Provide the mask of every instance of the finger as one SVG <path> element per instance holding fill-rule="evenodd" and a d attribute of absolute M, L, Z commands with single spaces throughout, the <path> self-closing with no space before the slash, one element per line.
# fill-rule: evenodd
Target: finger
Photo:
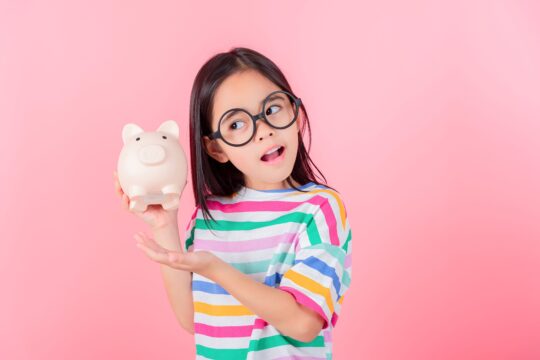
<path fill-rule="evenodd" d="M 156 252 L 165 253 L 167 253 L 167 250 L 162 247 L 158 244 L 152 239 L 142 232 L 139 232 L 134 236 L 138 243 L 142 243 Z"/>
<path fill-rule="evenodd" d="M 168 260 L 168 255 L 165 253 L 159 253 L 148 247 L 143 243 L 137 243 L 136 246 L 143 251 L 144 251 L 147 256 L 154 261 L 167 265 L 170 265 L 170 262 Z"/>
<path fill-rule="evenodd" d="M 117 194 L 122 195 L 124 192 L 119 182 L 117 177 L 115 177 L 114 183 L 115 189 L 117 193 Z"/>
<path fill-rule="evenodd" d="M 118 175 L 117 171 L 115 171 L 113 172 L 113 176 L 114 182 L 116 187 L 123 192 L 122 188 L 121 187 L 119 182 Z"/>
<path fill-rule="evenodd" d="M 179 252 L 170 251 L 169 253 L 168 251 L 168 260 L 170 263 L 169 267 L 170 266 L 176 269 L 189 271 L 193 271 L 190 265 L 186 263 L 185 262 L 185 256 L 183 253 Z"/>
<path fill-rule="evenodd" d="M 123 189 L 122 189 L 120 184 L 119 184 L 118 180 L 115 180 L 114 184 L 116 193 L 120 195 L 123 195 Z"/>
<path fill-rule="evenodd" d="M 122 197 L 122 205 L 124 209 L 129 210 L 129 197 L 125 194 L 123 194 Z"/>
<path fill-rule="evenodd" d="M 120 196 L 122 196 L 124 193 L 120 186 L 116 184 L 115 185 L 115 192 Z"/>
<path fill-rule="evenodd" d="M 182 270 L 190 270 L 190 268 L 176 260 L 170 260 L 173 259 L 177 259 L 177 257 L 169 252 L 161 253 L 153 251 L 152 249 L 141 243 L 137 243 L 137 247 L 145 252 L 146 255 L 152 260 L 175 269 Z"/>
<path fill-rule="evenodd" d="M 149 257 L 153 260 L 167 265 L 176 269 L 186 270 L 190 270 L 188 266 L 182 262 L 184 254 L 179 252 L 169 251 L 163 248 L 156 243 L 153 239 L 149 237 L 143 232 L 137 232 L 134 236 L 137 241 L 137 247 L 146 252 Z"/>

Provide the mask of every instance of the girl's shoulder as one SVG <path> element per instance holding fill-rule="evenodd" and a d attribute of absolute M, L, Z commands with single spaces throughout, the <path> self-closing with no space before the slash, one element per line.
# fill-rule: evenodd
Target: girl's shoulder
<path fill-rule="evenodd" d="M 314 211 L 321 214 L 323 216 L 332 212 L 335 218 L 339 220 L 345 229 L 348 222 L 347 217 L 347 210 L 343 196 L 338 190 L 332 187 L 322 184 L 317 186 L 310 191 L 314 196 L 320 197 L 316 199 L 310 199 L 310 202 L 315 205 Z"/>
<path fill-rule="evenodd" d="M 344 203 L 343 197 L 341 193 L 336 189 L 327 185 L 323 184 L 313 184 L 315 185 L 309 188 L 309 192 L 312 197 L 317 196 L 324 199 L 329 202 L 340 204 Z"/>

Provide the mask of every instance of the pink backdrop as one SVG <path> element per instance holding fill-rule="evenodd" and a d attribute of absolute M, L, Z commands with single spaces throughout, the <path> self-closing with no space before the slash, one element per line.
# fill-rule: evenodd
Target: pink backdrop
<path fill-rule="evenodd" d="M 124 123 L 132 121 L 152 130 L 163 120 L 174 119 L 181 125 L 182 143 L 188 150 L 188 110 L 190 90 L 196 72 L 210 56 L 235 46 L 249 46 L 267 55 L 283 69 L 296 93 L 304 100 L 313 125 L 312 158 L 345 200 L 354 237 L 353 280 L 334 337 L 335 359 L 540 359 L 540 264 L 540 166 L 540 7 L 536 1 L 380 1 L 376 2 L 254 1 L 180 3 L 173 1 L 4 1 L 0 2 L 0 199 L 2 246 L 0 253 L 0 358 L 5 359 L 193 359 L 193 338 L 178 326 L 166 296 L 158 266 L 134 246 L 133 234 L 147 226 L 123 210 L 113 187 L 112 172 L 122 145 L 120 133 Z M 183 195 L 179 221 L 183 230 L 194 203 L 190 186 Z"/>

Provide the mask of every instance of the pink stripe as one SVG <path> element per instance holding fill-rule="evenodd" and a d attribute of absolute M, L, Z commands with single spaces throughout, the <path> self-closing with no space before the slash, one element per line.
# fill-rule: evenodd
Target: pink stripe
<path fill-rule="evenodd" d="M 352 253 L 347 255 L 346 254 L 344 265 L 345 268 L 349 268 L 351 266 L 352 262 Z"/>
<path fill-rule="evenodd" d="M 218 338 L 233 337 L 243 337 L 250 336 L 252 332 L 253 325 L 240 326 L 212 326 L 200 323 L 194 323 L 194 330 L 196 333 Z"/>
<path fill-rule="evenodd" d="M 330 240 L 331 244 L 336 245 L 340 245 L 340 243 L 337 231 L 337 227 L 336 218 L 332 208 L 328 199 L 324 197 L 320 196 L 315 196 L 307 201 L 313 204 L 319 205 L 322 212 L 323 212 L 330 234 Z"/>
<path fill-rule="evenodd" d="M 325 342 L 330 343 L 332 342 L 332 332 L 329 328 L 328 330 L 323 332 L 324 336 Z"/>
<path fill-rule="evenodd" d="M 227 213 L 242 212 L 265 211 L 287 212 L 307 202 L 319 205 L 324 204 L 324 202 L 328 202 L 328 198 L 318 195 L 316 195 L 305 201 L 246 201 L 240 201 L 230 204 L 224 203 L 214 200 L 208 200 L 207 203 L 208 208 L 212 210 L 218 210 Z"/>
<path fill-rule="evenodd" d="M 269 211 L 282 212 L 289 211 L 295 208 L 304 203 L 305 202 L 277 201 L 240 201 L 235 203 L 229 204 L 224 204 L 219 202 L 215 200 L 208 200 L 207 203 L 209 209 L 214 210 L 218 210 L 227 213 L 242 212 L 265 211 Z"/>
<path fill-rule="evenodd" d="M 340 244 L 338 235 L 336 218 L 329 202 L 328 198 L 318 195 L 317 195 L 303 202 L 281 201 L 241 201 L 229 204 L 224 204 L 214 200 L 208 200 L 207 203 L 208 208 L 212 210 L 217 210 L 228 213 L 241 212 L 267 211 L 282 212 L 289 211 L 306 202 L 317 205 L 319 205 L 325 217 L 327 225 L 330 230 L 330 240 L 331 244 L 336 245 Z"/>
<path fill-rule="evenodd" d="M 253 324 L 253 329 L 262 329 L 268 325 L 268 324 L 264 319 L 258 318 L 255 321 L 254 326 Z"/>
<path fill-rule="evenodd" d="M 317 303 L 307 296 L 301 292 L 294 288 L 286 286 L 282 286 L 278 288 L 291 294 L 295 297 L 296 301 L 303 305 L 304 305 L 321 315 L 325 322 L 322 329 L 325 329 L 328 325 L 328 320 L 325 313 L 322 309 Z"/>
<path fill-rule="evenodd" d="M 196 221 L 193 219 L 195 219 L 198 212 L 199 208 L 197 205 L 192 215 L 191 216 L 190 220 L 189 220 L 185 230 L 186 232 L 189 229 L 193 221 Z"/>
<path fill-rule="evenodd" d="M 253 251 L 271 248 L 274 248 L 281 243 L 292 243 L 294 239 L 299 234 L 295 233 L 286 233 L 268 237 L 239 241 L 228 241 L 210 240 L 198 238 L 194 243 L 197 250 L 211 250 L 225 252 L 242 252 Z"/>
<path fill-rule="evenodd" d="M 333 326 L 334 328 L 337 322 L 338 318 L 338 317 L 337 313 L 334 312 L 331 319 L 331 322 Z"/>
<path fill-rule="evenodd" d="M 287 356 L 285 357 L 275 358 L 272 360 L 325 360 L 328 358 L 324 357 L 314 357 L 296 356 Z"/>

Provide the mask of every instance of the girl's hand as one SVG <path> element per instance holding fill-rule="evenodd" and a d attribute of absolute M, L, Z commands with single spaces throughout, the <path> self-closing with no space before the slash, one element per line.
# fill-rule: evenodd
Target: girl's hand
<path fill-rule="evenodd" d="M 149 258 L 157 262 L 171 267 L 177 269 L 195 272 L 204 276 L 209 274 L 219 259 L 219 258 L 210 252 L 206 251 L 183 252 L 179 252 L 168 250 L 162 247 L 153 239 L 149 237 L 143 232 L 137 232 L 134 236 L 137 242 L 137 246 L 146 253 Z"/>
<path fill-rule="evenodd" d="M 178 209 L 165 210 L 160 204 L 153 204 L 148 206 L 144 212 L 130 211 L 150 225 L 151 229 L 156 229 L 172 225 L 176 226 L 177 220 Z M 118 180 L 117 170 L 112 173 L 117 194 L 122 198 L 122 206 L 129 211 L 129 205 L 130 201 L 128 196 L 123 191 Z"/>

